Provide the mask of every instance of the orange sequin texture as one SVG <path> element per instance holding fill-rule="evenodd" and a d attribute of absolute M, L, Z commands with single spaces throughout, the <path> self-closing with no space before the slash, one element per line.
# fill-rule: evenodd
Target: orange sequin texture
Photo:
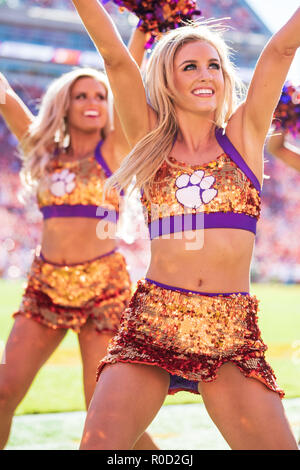
<path fill-rule="evenodd" d="M 260 214 L 260 197 L 258 191 L 247 177 L 231 159 L 231 158 L 224 153 L 215 160 L 204 165 L 189 165 L 169 157 L 171 165 L 165 161 L 156 174 L 154 182 L 149 189 L 149 200 L 144 192 L 141 200 L 147 209 L 148 213 L 148 223 L 154 220 L 170 215 L 177 215 L 201 212 L 209 213 L 220 212 L 230 212 L 246 214 L 255 218 L 258 218 Z M 211 202 L 202 205 L 197 209 L 183 207 L 177 200 L 175 194 L 177 189 L 175 185 L 176 178 L 185 172 L 190 175 L 196 170 L 205 170 L 205 176 L 213 176 L 215 179 L 213 186 L 218 192 L 216 196 Z"/>
<path fill-rule="evenodd" d="M 245 376 L 258 379 L 270 389 L 279 393 L 281 397 L 285 394 L 277 387 L 275 375 L 263 356 L 267 348 L 261 338 L 257 322 L 258 301 L 254 296 L 238 294 L 227 296 L 218 295 L 213 297 L 164 289 L 146 281 L 139 281 L 137 289 L 128 307 L 123 314 L 120 329 L 110 344 L 107 355 L 100 364 L 98 371 L 98 378 L 105 363 L 126 362 L 156 365 L 175 375 L 194 381 L 211 381 L 215 379 L 220 366 L 229 361 L 237 365 Z"/>
<path fill-rule="evenodd" d="M 97 331 L 116 331 L 119 326 L 120 317 L 130 298 L 131 290 L 131 284 L 124 257 L 119 253 L 114 253 L 89 262 L 72 266 L 59 266 L 48 263 L 36 256 L 29 274 L 27 287 L 19 310 L 14 316 L 20 314 L 34 319 L 51 328 L 71 328 L 78 333 L 81 327 L 86 323 L 87 319 L 91 318 Z"/>
<path fill-rule="evenodd" d="M 65 162 L 57 157 L 53 157 L 46 170 L 46 175 L 40 179 L 37 196 L 39 207 L 58 205 L 94 205 L 96 206 L 103 205 L 104 184 L 107 178 L 103 169 L 94 157 L 89 157 L 82 160 L 71 162 Z M 58 176 L 64 170 L 68 170 L 68 174 L 74 174 L 75 178 L 71 181 L 75 182 L 75 187 L 69 192 L 66 191 L 62 196 L 57 196 L 51 190 L 54 182 L 52 177 Z M 119 194 L 115 189 L 106 194 L 105 198 L 105 202 L 111 209 L 111 205 L 117 212 L 119 209 Z"/>

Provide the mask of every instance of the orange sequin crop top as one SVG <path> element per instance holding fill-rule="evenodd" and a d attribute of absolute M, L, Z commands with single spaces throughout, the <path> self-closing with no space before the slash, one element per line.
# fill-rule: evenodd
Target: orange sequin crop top
<path fill-rule="evenodd" d="M 166 160 L 156 174 L 154 181 L 148 192 L 148 199 L 144 191 L 141 200 L 147 210 L 150 239 L 157 238 L 167 234 L 192 230 L 214 228 L 233 228 L 247 230 L 255 234 L 257 221 L 260 215 L 261 187 L 257 178 L 227 137 L 222 128 L 216 128 L 216 139 L 224 152 L 217 159 L 202 165 L 188 165 L 169 157 L 170 164 Z"/>
<path fill-rule="evenodd" d="M 47 167 L 45 176 L 39 182 L 37 197 L 39 207 L 43 215 L 44 219 L 55 217 L 83 217 L 105 219 L 110 222 L 117 222 L 119 209 L 119 196 L 117 192 L 113 190 L 108 193 L 103 202 L 104 185 L 105 181 L 112 173 L 101 153 L 101 148 L 103 141 L 100 141 L 96 147 L 94 156 L 77 161 L 71 162 L 64 162 L 58 158 L 53 158 Z"/>

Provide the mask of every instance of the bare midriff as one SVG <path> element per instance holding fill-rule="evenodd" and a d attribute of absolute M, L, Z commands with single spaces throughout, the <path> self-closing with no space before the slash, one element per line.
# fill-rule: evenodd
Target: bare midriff
<path fill-rule="evenodd" d="M 114 235 L 115 229 L 115 224 L 100 221 L 96 219 L 76 217 L 72 218 L 67 218 L 52 218 L 44 221 L 41 251 L 45 259 L 51 262 L 59 264 L 75 264 L 91 260 L 109 252 L 116 247 Z M 101 240 L 102 232 L 109 230 L 109 236 Z"/>
<path fill-rule="evenodd" d="M 151 241 L 151 262 L 146 277 L 160 283 L 189 290 L 212 293 L 241 292 L 249 292 L 249 274 L 254 242 L 254 234 L 248 231 L 236 229 L 218 229 L 197 230 L 197 240 L 191 231 L 180 234 L 182 239 L 174 239 L 174 235 L 170 235 L 170 239 L 156 239 Z M 194 237 L 182 238 L 189 235 Z"/>

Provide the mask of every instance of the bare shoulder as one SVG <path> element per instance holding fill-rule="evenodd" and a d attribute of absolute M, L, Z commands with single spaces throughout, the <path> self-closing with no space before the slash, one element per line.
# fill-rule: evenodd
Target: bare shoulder
<path fill-rule="evenodd" d="M 242 103 L 233 114 L 228 122 L 226 129 L 226 133 L 229 139 L 261 183 L 263 176 L 263 152 L 264 142 L 260 139 L 254 126 L 247 119 L 245 115 L 245 103 Z"/>
<path fill-rule="evenodd" d="M 102 147 L 102 154 L 104 158 L 113 172 L 115 172 L 120 166 L 125 157 L 129 154 L 132 149 L 129 143 L 124 139 L 119 140 L 118 136 L 113 129 L 107 136 L 104 141 Z M 157 125 L 157 115 L 155 111 L 148 105 L 149 131 L 153 130 Z"/>

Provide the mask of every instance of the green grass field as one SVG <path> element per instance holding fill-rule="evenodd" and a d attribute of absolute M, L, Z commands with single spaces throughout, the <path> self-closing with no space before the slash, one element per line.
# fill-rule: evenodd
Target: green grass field
<path fill-rule="evenodd" d="M 300 396 L 300 286 L 271 285 L 257 284 L 252 287 L 252 291 L 260 300 L 260 308 L 259 323 L 265 343 L 269 346 L 267 358 L 276 373 L 279 384 L 285 391 L 287 398 Z M 38 413 L 83 410 L 84 406 L 80 359 L 77 338 L 73 332 L 69 332 L 57 350 L 37 376 L 29 392 L 18 408 L 17 414 Z M 5 281 L 1 280 L 0 285 L 1 306 L 0 311 L 0 341 L 5 342 L 13 322 L 11 314 L 18 309 L 23 289 L 22 282 Z M 166 404 L 199 402 L 201 398 L 189 393 L 182 392 L 166 398 Z"/>

